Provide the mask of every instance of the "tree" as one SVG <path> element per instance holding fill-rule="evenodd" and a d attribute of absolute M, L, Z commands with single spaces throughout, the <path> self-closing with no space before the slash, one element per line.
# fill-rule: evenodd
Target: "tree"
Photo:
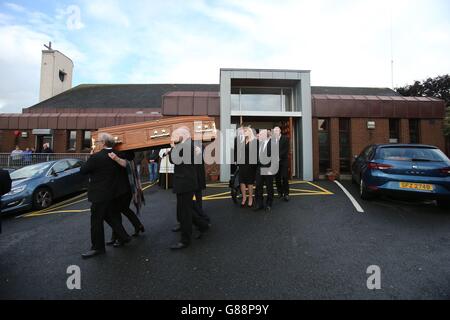
<path fill-rule="evenodd" d="M 437 78 L 429 78 L 423 82 L 415 81 L 413 85 L 409 85 L 395 89 L 398 93 L 404 96 L 429 97 L 432 97 L 441 99 L 445 101 L 447 108 L 446 113 L 446 117 L 444 121 L 444 132 L 447 137 L 450 137 L 450 78 L 449 73 L 445 75 L 436 77 Z"/>

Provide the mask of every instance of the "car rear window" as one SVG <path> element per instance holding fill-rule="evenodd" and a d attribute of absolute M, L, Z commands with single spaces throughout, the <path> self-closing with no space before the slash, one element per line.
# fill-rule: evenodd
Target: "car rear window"
<path fill-rule="evenodd" d="M 429 148 L 405 147 L 382 147 L 379 151 L 376 158 L 383 160 L 406 161 L 426 161 L 441 162 L 446 160 L 446 156 L 439 149 Z"/>

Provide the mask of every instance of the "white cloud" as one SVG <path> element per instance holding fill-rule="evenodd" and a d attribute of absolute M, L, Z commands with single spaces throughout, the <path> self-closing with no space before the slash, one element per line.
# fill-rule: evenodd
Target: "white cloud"
<path fill-rule="evenodd" d="M 20 26 L 9 15 L 0 13 L 0 46 L 9 49 L 0 51 L 0 69 L 14 74 L 0 77 L 0 99 L 7 102 L 4 108 L 25 107 L 24 97 L 33 102 L 37 101 L 41 45 L 51 40 L 55 47 L 73 59 L 75 63 L 75 79 L 80 82 L 129 83 L 185 82 L 196 83 L 219 83 L 219 67 L 310 69 L 313 85 L 366 86 L 390 86 L 390 66 L 391 54 L 390 39 L 391 11 L 393 19 L 395 74 L 395 85 L 403 85 L 414 80 L 450 72 L 450 61 L 447 56 L 450 51 L 449 20 L 439 16 L 445 1 L 433 6 L 422 0 L 374 1 L 370 0 L 316 1 L 297 0 L 277 1 L 247 0 L 216 1 L 196 0 L 149 1 L 135 0 L 131 3 L 117 0 L 79 0 L 76 4 L 80 10 L 78 23 L 72 24 L 73 28 L 68 28 L 69 7 L 57 8 L 54 15 L 50 12 L 23 12 L 28 22 Z M 2 88 L 7 81 L 10 92 Z M 7 65 L 17 67 L 4 70 Z M 28 73 L 27 81 L 22 79 Z"/>
<path fill-rule="evenodd" d="M 9 9 L 17 12 L 24 12 L 25 10 L 26 9 L 22 6 L 15 3 L 7 2 L 3 4 Z"/>
<path fill-rule="evenodd" d="M 114 0 L 110 1 L 90 0 L 92 1 L 87 1 L 85 8 L 87 14 L 101 22 L 111 24 L 117 25 L 123 27 L 130 27 L 130 22 L 128 16 L 124 12 L 124 11 L 121 7 L 120 2 Z"/>

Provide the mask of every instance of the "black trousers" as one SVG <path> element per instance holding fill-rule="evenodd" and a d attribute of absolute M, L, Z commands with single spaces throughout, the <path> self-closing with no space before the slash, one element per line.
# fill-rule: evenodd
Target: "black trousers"
<path fill-rule="evenodd" d="M 194 224 L 200 231 L 204 231 L 208 229 L 208 224 L 206 220 L 200 217 L 194 208 L 194 203 L 193 198 L 194 192 L 188 192 L 186 193 L 177 194 L 177 220 L 179 221 L 181 230 L 181 242 L 185 244 L 190 244 L 192 236 L 192 225 Z"/>
<path fill-rule="evenodd" d="M 112 206 L 113 202 L 102 202 L 98 203 L 91 203 L 91 234 L 92 250 L 105 250 L 104 225 L 104 221 L 106 221 L 117 235 L 118 239 L 124 241 L 129 238 L 129 237 L 122 225 L 120 221 L 120 217 L 117 213 L 117 210 L 112 210 Z"/>
<path fill-rule="evenodd" d="M 279 195 L 283 195 L 284 196 L 289 195 L 289 191 L 288 170 L 288 161 L 280 161 L 279 166 L 279 170 L 276 176 L 276 181 L 277 191 Z"/>
<path fill-rule="evenodd" d="M 136 230 L 143 224 L 141 222 L 133 210 L 130 209 L 130 205 L 132 197 L 132 193 L 126 193 L 116 198 L 113 202 L 113 206 L 115 210 L 119 210 L 118 216 L 121 224 L 122 224 L 122 214 L 127 217 L 127 218 Z M 117 234 L 113 231 L 111 240 L 113 241 L 118 239 Z"/>
<path fill-rule="evenodd" d="M 198 215 L 209 223 L 210 221 L 210 219 L 208 215 L 204 212 L 202 203 L 203 203 L 202 191 L 201 189 L 196 191 L 195 192 L 194 194 L 196 199 L 194 202 L 194 210 L 196 211 Z"/>
<path fill-rule="evenodd" d="M 270 175 L 261 175 L 261 170 L 262 169 L 258 168 L 256 178 L 256 193 L 255 197 L 256 201 L 256 206 L 261 209 L 264 205 L 264 185 L 266 186 L 267 194 L 266 206 L 272 206 L 274 196 L 274 192 L 273 183 L 274 176 Z"/>

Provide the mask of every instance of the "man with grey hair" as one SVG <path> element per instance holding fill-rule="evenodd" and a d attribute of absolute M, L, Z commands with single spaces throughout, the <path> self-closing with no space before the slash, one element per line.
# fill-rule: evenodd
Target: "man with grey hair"
<path fill-rule="evenodd" d="M 85 164 L 81 167 L 80 172 L 89 176 L 88 199 L 91 203 L 91 239 L 92 245 L 91 250 L 81 255 L 86 259 L 105 253 L 104 220 L 110 225 L 117 237 L 120 244 L 125 244 L 131 240 L 120 221 L 120 216 L 117 216 L 117 210 L 112 210 L 111 206 L 115 195 L 115 191 L 117 187 L 117 182 L 120 172 L 120 166 L 113 160 L 109 156 L 115 143 L 114 137 L 106 133 L 99 133 L 98 140 L 94 142 L 101 151 L 92 155 Z"/>
<path fill-rule="evenodd" d="M 171 247 L 172 250 L 184 249 L 190 245 L 192 236 L 192 223 L 196 226 L 202 234 L 209 229 L 208 222 L 199 216 L 194 207 L 193 197 L 195 192 L 199 189 L 197 171 L 194 164 L 195 152 L 199 153 L 192 140 L 189 129 L 185 127 L 180 127 L 173 132 L 171 140 L 171 144 L 172 148 L 169 153 L 169 159 L 174 164 L 173 187 L 173 193 L 175 193 L 177 198 L 177 219 L 180 224 L 181 238 L 179 242 Z"/>

